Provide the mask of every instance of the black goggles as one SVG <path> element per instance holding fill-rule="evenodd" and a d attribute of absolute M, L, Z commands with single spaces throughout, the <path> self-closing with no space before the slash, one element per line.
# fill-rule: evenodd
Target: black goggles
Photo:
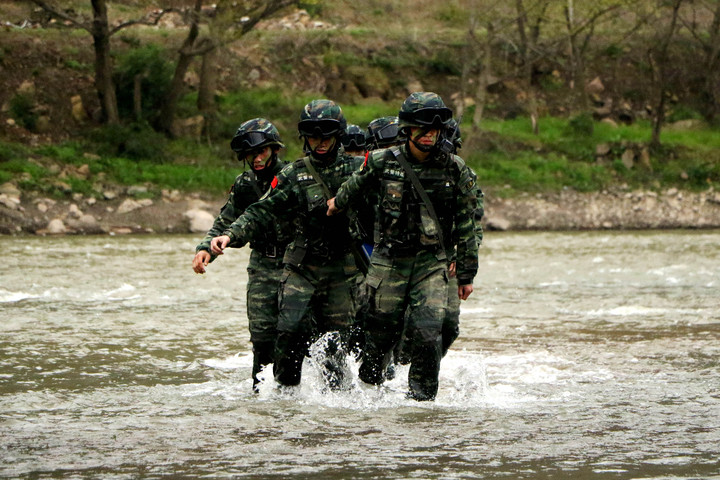
<path fill-rule="evenodd" d="M 239 153 L 254 149 L 266 142 L 267 138 L 264 133 L 251 131 L 243 134 L 232 139 L 231 144 L 231 148 L 234 152 Z"/>
<path fill-rule="evenodd" d="M 365 145 L 365 138 L 363 134 L 353 134 L 351 135 L 347 135 L 343 137 L 341 142 L 343 146 L 347 149 L 353 150 L 364 149 Z"/>
<path fill-rule="evenodd" d="M 411 113 L 406 114 L 407 120 L 416 124 L 426 126 L 443 125 L 449 122 L 452 118 L 452 111 L 446 107 L 429 107 L 418 109 Z"/>
<path fill-rule="evenodd" d="M 327 119 L 325 120 L 303 120 L 298 123 L 298 129 L 300 136 L 311 137 L 331 137 L 336 136 L 343 131 L 339 121 L 332 119 Z"/>
<path fill-rule="evenodd" d="M 375 131 L 373 134 L 377 141 L 382 141 L 393 140 L 397 138 L 399 131 L 398 124 L 388 124 Z"/>

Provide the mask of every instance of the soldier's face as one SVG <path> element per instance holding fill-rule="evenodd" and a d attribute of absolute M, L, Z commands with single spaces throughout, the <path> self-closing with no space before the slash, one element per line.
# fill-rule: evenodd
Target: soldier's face
<path fill-rule="evenodd" d="M 316 153 L 321 155 L 326 153 L 330 151 L 334 146 L 336 141 L 336 137 L 317 137 L 313 136 L 311 137 L 307 137 L 308 144 L 312 151 Z"/>
<path fill-rule="evenodd" d="M 411 127 L 410 131 L 412 139 L 418 144 L 428 146 L 433 146 L 437 141 L 439 136 L 440 130 L 435 128 L 428 130 L 418 127 Z"/>
<path fill-rule="evenodd" d="M 262 149 L 256 152 L 252 152 L 246 156 L 246 161 L 252 165 L 253 170 L 261 170 L 266 167 L 272 153 L 271 147 L 267 146 Z"/>

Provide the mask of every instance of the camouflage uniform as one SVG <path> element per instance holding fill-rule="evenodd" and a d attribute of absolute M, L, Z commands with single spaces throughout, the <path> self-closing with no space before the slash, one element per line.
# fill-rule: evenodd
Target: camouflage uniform
<path fill-rule="evenodd" d="M 450 278 L 448 285 L 448 310 L 443 324 L 442 333 L 442 355 L 445 356 L 452 345 L 459 335 L 460 300 L 458 296 L 458 280 L 456 276 Z M 483 240 L 483 230 L 481 221 L 484 214 L 484 196 L 476 181 L 477 177 L 475 173 L 470 168 L 466 166 L 467 172 L 475 185 L 474 192 L 477 202 L 473 217 L 475 229 L 476 244 L 480 246 Z"/>
<path fill-rule="evenodd" d="M 477 202 L 474 192 L 474 183 L 461 157 L 435 151 L 422 163 L 416 162 L 406 145 L 371 152 L 362 168 L 341 187 L 335 198 L 335 206 L 341 210 L 347 208 L 355 198 L 368 193 L 378 194 L 379 202 L 375 230 L 375 244 L 366 281 L 369 304 L 366 320 L 366 342 L 359 374 L 364 383 L 382 384 L 384 371 L 391 357 L 393 346 L 400 340 L 406 311 L 408 311 L 408 336 L 411 340 L 411 365 L 408 379 L 411 397 L 420 400 L 433 400 L 437 392 L 440 361 L 442 357 L 442 328 L 447 308 L 448 290 L 448 253 L 457 246 L 457 277 L 460 285 L 470 285 L 477 271 L 477 247 L 473 217 Z M 442 235 L 438 234 L 435 225 L 398 160 L 401 155 L 408 161 L 434 205 L 442 230 Z M 444 245 L 439 244 L 442 236 Z"/>
<path fill-rule="evenodd" d="M 442 328 L 442 357 L 446 355 L 450 347 L 459 336 L 460 300 L 457 293 L 458 287 L 457 277 L 453 276 L 448 281 L 448 308 Z M 482 218 L 484 214 L 484 195 L 477 183 L 477 176 L 473 170 L 466 166 L 467 172 L 473 180 L 477 204 L 474 214 L 476 241 L 478 246 L 482 245 L 483 235 Z M 454 119 L 449 122 L 446 133 L 453 146 L 451 150 L 454 155 L 462 145 L 459 127 Z M 403 338 L 394 351 L 396 363 L 406 364 L 410 362 L 409 347 L 407 343 L 406 332 L 403 332 Z"/>
<path fill-rule="evenodd" d="M 278 295 L 282 270 L 282 260 L 285 249 L 291 238 L 291 231 L 289 223 L 276 223 L 250 243 L 251 253 L 247 268 L 248 278 L 246 298 L 248 323 L 253 350 L 253 361 L 252 376 L 254 388 L 258 382 L 257 375 L 264 366 L 273 363 L 273 352 L 277 332 L 278 312 Z M 223 233 L 249 206 L 258 201 L 262 194 L 269 189 L 272 179 L 286 164 L 275 157 L 267 167 L 256 172 L 251 169 L 238 176 L 231 188 L 228 199 L 205 237 L 197 247 L 196 251 L 205 250 L 209 252 L 211 239 Z M 265 119 L 254 119 L 243 124 L 238 130 L 236 138 L 249 131 L 267 133 L 272 136 L 277 134 L 275 127 Z M 277 135 L 278 142 L 265 141 L 264 145 L 282 146 Z M 240 158 L 245 149 L 235 148 Z M 217 257 L 211 254 L 211 261 Z"/>
<path fill-rule="evenodd" d="M 363 158 L 338 154 L 339 135 L 334 150 L 326 155 L 311 154 L 288 165 L 278 173 L 268 193 L 257 203 L 251 206 L 223 233 L 231 238 L 230 246 L 240 246 L 248 241 L 259 237 L 276 222 L 292 222 L 294 237 L 285 254 L 284 261 L 285 266 L 281 277 L 280 310 L 275 351 L 275 379 L 283 386 L 297 385 L 300 381 L 303 356 L 309 343 L 308 326 L 303 319 L 310 315 L 314 323 L 313 328 L 317 333 L 340 332 L 344 342 L 353 321 L 354 305 L 352 278 L 358 273 L 350 247 L 351 243 L 347 216 L 328 217 L 325 195 L 321 186 L 314 178 L 306 163 L 310 163 L 327 187 L 333 192 L 361 165 Z M 343 115 L 338 106 L 328 100 L 317 100 L 306 106 L 305 113 L 310 107 L 310 114 L 301 116 L 300 126 L 304 117 L 310 115 L 310 124 L 320 117 L 317 123 Z M 334 382 L 341 383 L 342 379 L 335 378 Z M 319 128 L 327 128 L 323 122 Z M 329 347 L 337 349 L 338 345 Z"/>

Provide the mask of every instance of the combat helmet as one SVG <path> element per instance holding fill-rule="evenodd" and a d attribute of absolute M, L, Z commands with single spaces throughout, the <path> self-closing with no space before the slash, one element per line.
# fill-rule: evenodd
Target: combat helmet
<path fill-rule="evenodd" d="M 340 139 L 344 134 L 347 127 L 347 123 L 340 106 L 331 100 L 323 99 L 312 101 L 306 105 L 301 113 L 298 125 L 299 136 L 304 139 L 304 150 L 319 160 L 326 160 L 330 158 L 335 158 L 340 145 Z M 319 154 L 309 147 L 308 137 L 327 138 L 334 138 L 335 142 L 331 150 L 322 154 Z"/>
<path fill-rule="evenodd" d="M 347 127 L 347 123 L 340 106 L 330 100 L 323 99 L 312 101 L 306 105 L 301 113 L 298 125 L 299 137 L 335 137 L 340 138 L 344 133 Z"/>
<path fill-rule="evenodd" d="M 240 125 L 232 139 L 230 144 L 231 148 L 236 154 L 239 160 L 243 160 L 246 156 L 254 151 L 257 151 L 267 146 L 274 147 L 273 150 L 281 149 L 285 146 L 281 141 L 279 133 L 276 127 L 269 121 L 263 118 L 255 118 L 245 122 Z"/>
<path fill-rule="evenodd" d="M 344 134 L 341 139 L 341 143 L 346 151 L 365 151 L 366 140 L 364 132 L 359 126 L 352 124 L 348 125 Z"/>
<path fill-rule="evenodd" d="M 423 128 L 436 127 L 442 129 L 452 118 L 452 112 L 445 104 L 438 94 L 431 92 L 414 92 L 404 101 L 398 114 L 399 122 L 399 127 L 402 129 L 409 127 L 419 127 Z"/>
<path fill-rule="evenodd" d="M 399 131 L 399 124 L 397 116 L 385 116 L 373 120 L 368 125 L 366 136 L 366 145 L 368 150 L 372 150 L 380 148 L 384 148 L 404 142 L 404 138 Z"/>

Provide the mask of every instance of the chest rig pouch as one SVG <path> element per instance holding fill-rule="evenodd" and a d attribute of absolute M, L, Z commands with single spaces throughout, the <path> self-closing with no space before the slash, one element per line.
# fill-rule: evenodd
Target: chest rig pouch
<path fill-rule="evenodd" d="M 398 147 L 392 147 L 391 150 L 398 163 L 403 169 L 407 178 L 411 181 L 416 193 L 420 198 L 421 202 L 419 206 L 420 216 L 420 226 L 422 234 L 420 240 L 422 245 L 439 245 L 440 249 L 438 256 L 438 260 L 444 260 L 448 258 L 445 246 L 441 224 L 431 200 L 428 196 L 418 177 L 405 157 Z"/>

